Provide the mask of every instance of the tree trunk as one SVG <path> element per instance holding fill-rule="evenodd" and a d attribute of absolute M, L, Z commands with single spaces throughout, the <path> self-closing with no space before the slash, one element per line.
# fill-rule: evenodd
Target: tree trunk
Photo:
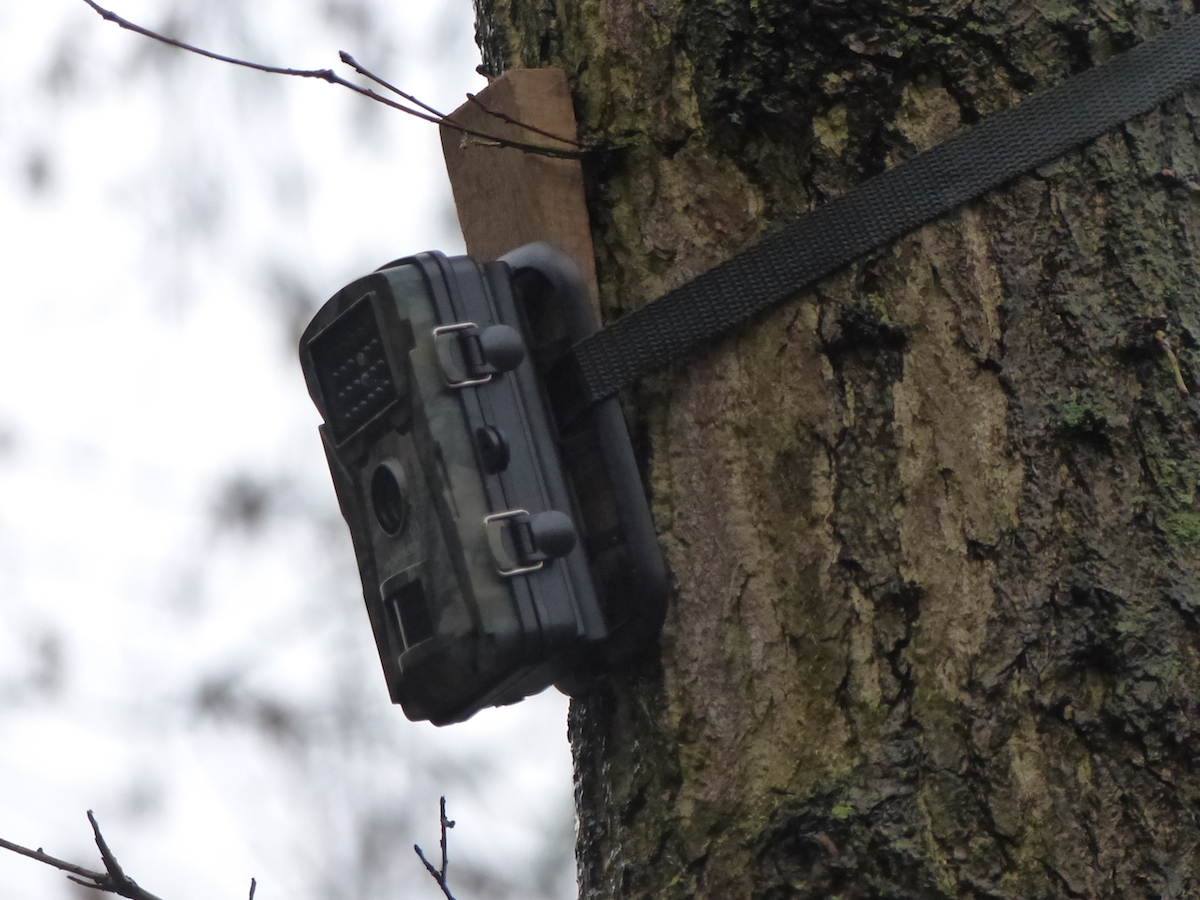
<path fill-rule="evenodd" d="M 725 898 L 1151 898 L 1200 896 L 1200 487 L 1199 404 L 1184 388 L 1200 388 L 1200 96 L 1193 92 L 862 260 L 671 371 L 647 379 L 627 398 L 676 589 L 659 655 L 573 703 L 581 884 L 584 897 Z M 486 67 L 561 65 L 572 82 L 582 134 L 605 147 L 585 162 L 602 300 L 610 319 L 709 268 L 779 224 L 987 115 L 1168 28 L 1193 9 L 1184 3 L 824 0 L 478 0 Z"/>

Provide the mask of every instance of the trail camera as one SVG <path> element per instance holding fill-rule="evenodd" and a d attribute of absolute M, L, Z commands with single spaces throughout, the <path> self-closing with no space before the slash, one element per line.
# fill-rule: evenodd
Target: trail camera
<path fill-rule="evenodd" d="M 544 243 L 523 247 L 494 264 L 429 252 L 396 261 L 342 289 L 320 309 L 300 340 L 300 356 L 309 391 L 324 421 L 320 431 L 342 513 L 349 525 L 369 615 L 391 698 L 411 719 L 443 724 L 464 720 L 482 708 L 513 703 L 554 683 L 568 691 L 657 636 L 665 613 L 666 576 L 624 420 L 616 400 L 609 399 L 564 422 L 554 419 L 546 375 L 564 349 L 598 328 L 585 285 L 571 260 Z"/>

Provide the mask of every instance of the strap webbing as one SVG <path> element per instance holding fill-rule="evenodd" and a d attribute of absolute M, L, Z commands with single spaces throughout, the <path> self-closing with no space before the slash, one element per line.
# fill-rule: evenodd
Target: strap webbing
<path fill-rule="evenodd" d="M 1148 111 L 1200 81 L 1200 17 L 1190 17 L 1164 34 L 994 116 L 864 183 L 730 259 L 571 347 L 552 375 L 552 393 L 568 417 L 612 395 L 650 371 L 688 355 L 693 350 L 867 252 L 884 245 L 961 204 L 1108 131 L 1133 116 Z"/>

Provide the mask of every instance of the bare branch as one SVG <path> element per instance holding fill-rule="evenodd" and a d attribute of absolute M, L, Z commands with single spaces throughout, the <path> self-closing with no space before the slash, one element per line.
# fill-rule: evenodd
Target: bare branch
<path fill-rule="evenodd" d="M 444 795 L 440 799 L 440 814 L 441 836 L 440 842 L 442 854 L 442 870 L 443 880 L 446 878 L 448 870 L 448 858 L 447 829 L 455 827 L 455 822 L 447 819 L 446 812 L 446 801 Z"/>
<path fill-rule="evenodd" d="M 445 119 L 446 115 L 412 95 L 407 93 L 376 75 L 357 62 L 354 57 L 345 51 L 339 51 L 339 57 L 343 63 L 353 68 L 356 72 L 426 111 L 439 119 Z"/>
<path fill-rule="evenodd" d="M 419 99 L 395 86 L 361 65 L 354 57 L 345 51 L 339 51 L 339 57 L 342 62 L 354 69 L 358 74 L 376 83 L 406 100 L 443 120 L 447 118 L 445 114 L 430 106 Z M 576 139 L 564 137 L 519 120 L 486 104 L 474 94 L 466 93 L 467 99 L 488 115 L 525 130 L 581 149 L 586 149 L 585 145 Z"/>
<path fill-rule="evenodd" d="M 450 896 L 448 889 L 444 883 L 442 874 L 433 864 L 428 861 L 419 845 L 414 844 L 414 850 L 430 874 L 439 884 L 442 888 L 443 892 Z"/>
<path fill-rule="evenodd" d="M 40 848 L 33 850 L 0 838 L 0 849 L 4 849 L 27 857 L 51 866 L 60 870 L 75 874 L 83 878 L 90 878 L 95 879 L 104 877 L 102 873 L 94 872 L 90 870 L 56 858 L 46 853 Z"/>
<path fill-rule="evenodd" d="M 297 69 L 257 63 L 217 53 L 161 34 L 132 22 L 90 0 L 82 0 L 107 21 L 113 22 L 122 28 L 170 46 L 214 60 L 266 73 L 321 80 L 347 89 L 405 114 L 436 124 L 443 125 L 467 136 L 478 139 L 483 145 L 513 148 L 540 155 L 558 158 L 578 158 L 583 154 L 581 150 L 555 147 L 499 137 L 466 127 L 443 115 L 410 95 L 404 93 L 361 69 L 348 54 L 342 54 L 343 61 L 373 80 L 422 108 L 418 109 L 394 101 L 371 90 L 344 79 L 330 69 Z"/>
<path fill-rule="evenodd" d="M 430 874 L 438 883 L 444 895 L 450 900 L 455 900 L 447 883 L 448 857 L 447 830 L 455 826 L 455 822 L 446 817 L 446 801 L 444 795 L 440 800 L 440 812 L 442 865 L 440 870 L 428 861 L 419 845 L 414 845 L 414 850 Z"/>
<path fill-rule="evenodd" d="M 121 27 L 170 46 L 208 58 L 235 65 L 269 73 L 321 79 L 335 84 L 338 77 L 331 69 L 307 70 L 278 67 L 248 61 L 216 53 L 155 32 L 126 19 L 112 11 L 99 6 L 94 0 L 82 0 L 103 18 Z"/>
<path fill-rule="evenodd" d="M 254 900 L 256 889 L 256 879 L 252 878 L 250 883 L 249 896 L 248 900 Z"/>
<path fill-rule="evenodd" d="M 68 873 L 69 880 L 94 890 L 110 893 L 133 900 L 161 900 L 157 896 L 143 889 L 125 874 L 104 838 L 93 813 L 89 809 L 87 816 L 92 826 L 96 842 L 106 869 L 102 872 L 93 871 L 58 859 L 47 854 L 40 848 L 35 851 L 7 841 L 0 839 L 0 847 L 28 857 Z"/>
<path fill-rule="evenodd" d="M 124 873 L 115 856 L 108 846 L 101 832 L 93 812 L 89 809 L 87 816 L 93 830 L 96 843 L 106 868 L 106 875 L 98 879 L 93 879 L 96 883 L 88 886 L 134 900 L 161 900 L 143 889 Z"/>

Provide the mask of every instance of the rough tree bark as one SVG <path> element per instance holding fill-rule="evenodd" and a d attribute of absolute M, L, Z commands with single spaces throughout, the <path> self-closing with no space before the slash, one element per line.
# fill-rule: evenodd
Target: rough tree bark
<path fill-rule="evenodd" d="M 1198 401 L 1177 388 L 1200 389 L 1200 96 L 1193 92 L 873 255 L 672 371 L 650 379 L 626 399 L 641 436 L 657 522 L 677 587 L 659 657 L 572 705 L 584 897 L 927 898 L 1192 897 L 1200 895 L 1200 454 Z M 1169 27 L 1195 8 L 1178 0 L 926 0 L 477 0 L 486 68 L 557 65 L 569 72 L 583 135 L 608 147 L 585 164 L 605 314 L 613 318 L 722 260 L 766 230 L 990 113 Z"/>

